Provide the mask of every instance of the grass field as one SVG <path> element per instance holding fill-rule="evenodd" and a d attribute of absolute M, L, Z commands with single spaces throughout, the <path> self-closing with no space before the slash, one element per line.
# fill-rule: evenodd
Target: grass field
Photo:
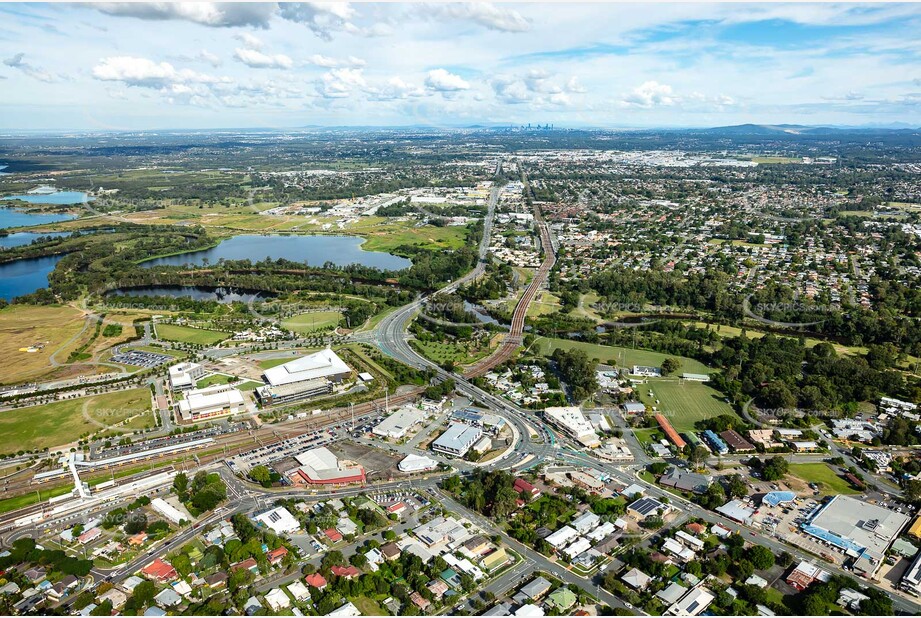
<path fill-rule="evenodd" d="M 229 333 L 204 329 L 193 328 L 182 326 L 167 324 L 156 324 L 156 331 L 158 339 L 194 344 L 211 345 L 221 341 L 229 337 Z"/>
<path fill-rule="evenodd" d="M 541 337 L 532 345 L 532 351 L 548 357 L 556 348 L 571 349 L 581 349 L 591 358 L 597 358 L 599 362 L 626 367 L 634 365 L 659 366 L 667 358 L 672 356 L 646 350 L 610 346 L 560 339 Z M 677 357 L 682 362 L 679 372 L 702 373 L 711 373 L 711 370 L 697 360 L 683 357 Z"/>
<path fill-rule="evenodd" d="M 527 317 L 537 317 L 555 312 L 559 309 L 561 305 L 558 297 L 551 293 L 544 291 L 540 291 L 535 297 L 528 307 Z"/>
<path fill-rule="evenodd" d="M 798 463 L 800 464 L 789 464 L 789 474 L 808 482 L 818 483 L 820 492 L 825 495 L 844 494 L 855 494 L 859 492 L 855 489 L 845 480 L 837 475 L 834 470 L 824 463 Z"/>
<path fill-rule="evenodd" d="M 641 401 L 649 406 L 656 406 L 668 419 L 678 432 L 694 429 L 696 421 L 724 414 L 735 415 L 734 411 L 724 400 L 723 396 L 717 391 L 703 383 L 686 381 L 682 382 L 677 378 L 651 378 L 648 383 L 637 386 L 637 393 Z M 648 390 L 653 390 L 653 398 L 648 395 Z M 656 404 L 657 398 L 661 403 Z"/>
<path fill-rule="evenodd" d="M 472 363 L 488 355 L 492 347 L 475 348 L 475 347 L 469 349 L 461 343 L 422 342 L 414 339 L 410 344 L 423 355 L 436 363 L 441 364 L 452 360 L 455 364 L 464 365 Z"/>
<path fill-rule="evenodd" d="M 387 611 L 383 609 L 377 601 L 365 596 L 361 596 L 357 597 L 351 597 L 350 599 L 355 606 L 360 611 L 362 616 L 386 616 L 390 614 Z"/>
<path fill-rule="evenodd" d="M 196 382 L 196 388 L 204 388 L 210 386 L 227 384 L 235 380 L 232 376 L 221 374 L 212 374 Z"/>
<path fill-rule="evenodd" d="M 75 399 L 0 412 L 0 452 L 49 448 L 61 446 L 77 440 L 84 434 L 95 432 L 102 429 L 98 423 L 113 425 L 130 417 L 150 411 L 150 391 L 144 387 L 129 390 L 97 395 L 87 398 Z M 92 421 L 83 416 L 84 406 L 89 417 Z M 149 424 L 153 425 L 153 418 L 148 414 Z"/>
<path fill-rule="evenodd" d="M 269 369 L 276 366 L 283 364 L 298 357 L 292 354 L 290 357 L 267 359 L 258 361 L 258 366 L 262 369 Z"/>
<path fill-rule="evenodd" d="M 335 328 L 338 325 L 341 318 L 341 313 L 337 311 L 319 311 L 315 312 L 309 312 L 293 316 L 282 321 L 280 326 L 298 333 L 304 334 L 320 330 L 327 330 Z"/>
<path fill-rule="evenodd" d="M 0 310 L 0 356 L 4 359 L 3 366 L 0 370 L 0 383 L 11 384 L 37 379 L 53 370 L 50 359 L 56 350 L 80 333 L 85 321 L 81 312 L 69 306 L 42 306 L 12 305 Z M 75 341 L 57 355 L 57 361 L 66 362 L 69 353 L 80 344 Z M 30 346 L 41 347 L 35 352 L 19 351 Z"/>

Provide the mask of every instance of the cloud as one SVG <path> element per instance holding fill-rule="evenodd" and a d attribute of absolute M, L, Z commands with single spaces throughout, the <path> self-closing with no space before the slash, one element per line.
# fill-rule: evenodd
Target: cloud
<path fill-rule="evenodd" d="M 428 72 L 425 80 L 425 84 L 429 89 L 441 92 L 455 92 L 470 89 L 470 84 L 459 76 L 451 73 L 444 69 L 439 68 Z"/>
<path fill-rule="evenodd" d="M 674 105 L 678 100 L 674 94 L 671 86 L 654 81 L 647 81 L 637 87 L 630 93 L 623 97 L 622 102 L 629 106 L 634 106 L 648 109 L 653 107 Z"/>
<path fill-rule="evenodd" d="M 262 49 L 264 44 L 262 40 L 253 34 L 247 32 L 243 32 L 236 35 L 233 37 L 242 42 L 245 47 L 252 49 L 258 50 Z"/>
<path fill-rule="evenodd" d="M 216 55 L 208 51 L 203 49 L 198 53 L 198 59 L 207 63 L 216 68 L 222 65 L 222 60 Z"/>
<path fill-rule="evenodd" d="M 291 2 L 280 4 L 279 15 L 286 20 L 306 25 L 315 35 L 324 40 L 332 40 L 332 33 L 345 30 L 359 35 L 362 30 L 351 22 L 356 13 L 348 2 Z"/>
<path fill-rule="evenodd" d="M 317 83 L 317 91 L 323 98 L 344 98 L 349 96 L 352 92 L 354 88 L 363 88 L 367 87 L 367 83 L 362 73 L 362 69 L 342 68 L 338 68 L 325 73 Z"/>
<path fill-rule="evenodd" d="M 3 64 L 14 69 L 18 70 L 31 77 L 37 80 L 48 83 L 57 81 L 58 77 L 48 72 L 25 61 L 25 54 L 21 52 L 9 58 L 3 60 Z"/>
<path fill-rule="evenodd" d="M 158 63 L 146 58 L 127 56 L 106 57 L 92 69 L 92 74 L 95 79 L 102 81 L 116 81 L 131 86 L 160 89 L 169 88 L 176 85 L 230 83 L 229 78 L 216 77 L 194 71 L 190 69 L 176 69 L 172 64 L 165 62 Z"/>
<path fill-rule="evenodd" d="M 370 89 L 369 93 L 372 99 L 381 101 L 414 98 L 425 96 L 425 89 L 417 85 L 408 83 L 399 77 L 392 77 L 385 82 L 383 86 Z"/>
<path fill-rule="evenodd" d="M 463 3 L 429 4 L 420 6 L 422 14 L 444 20 L 448 19 L 470 21 L 491 30 L 513 33 L 525 32 L 531 29 L 531 21 L 516 11 L 487 2 L 465 2 Z"/>
<path fill-rule="evenodd" d="M 282 54 L 266 54 L 258 50 L 249 48 L 236 48 L 234 52 L 234 58 L 252 68 L 266 68 L 289 69 L 293 67 L 293 61 L 289 56 Z"/>
<path fill-rule="evenodd" d="M 581 85 L 576 77 L 571 77 L 566 83 L 561 85 L 555 75 L 543 69 L 532 69 L 521 75 L 501 75 L 491 80 L 490 84 L 497 99 L 501 102 L 509 104 L 519 104 L 530 103 L 537 107 L 544 107 L 548 105 L 571 105 L 573 101 L 570 95 L 584 93 L 585 89 Z"/>
<path fill-rule="evenodd" d="M 325 68 L 342 68 L 340 67 L 357 68 L 364 67 L 367 63 L 362 59 L 352 56 L 342 59 L 325 56 L 321 54 L 313 54 L 307 59 L 311 64 Z"/>
<path fill-rule="evenodd" d="M 161 21 L 166 20 L 176 20 L 187 21 L 211 27 L 233 27 L 250 26 L 260 28 L 267 28 L 272 15 L 276 10 L 276 3 L 196 2 L 118 2 L 116 3 L 91 3 L 86 6 L 109 15 Z"/>

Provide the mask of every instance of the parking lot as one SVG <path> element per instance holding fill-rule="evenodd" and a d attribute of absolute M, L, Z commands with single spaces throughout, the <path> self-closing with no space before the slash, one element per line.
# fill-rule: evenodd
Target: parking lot
<path fill-rule="evenodd" d="M 152 368 L 174 360 L 172 356 L 137 350 L 131 350 L 111 356 L 111 361 L 122 364 L 136 366 L 144 368 Z"/>

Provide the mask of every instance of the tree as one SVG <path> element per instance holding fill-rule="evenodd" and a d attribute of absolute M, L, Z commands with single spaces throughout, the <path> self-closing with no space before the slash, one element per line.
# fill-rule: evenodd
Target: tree
<path fill-rule="evenodd" d="M 134 512 L 129 515 L 125 524 L 124 529 L 125 533 L 131 535 L 137 534 L 143 531 L 147 528 L 148 522 L 146 515 L 139 512 Z"/>
<path fill-rule="evenodd" d="M 184 472 L 180 472 L 174 477 L 173 488 L 180 500 L 184 502 L 188 499 L 188 490 L 189 480 L 187 474 Z"/>
<path fill-rule="evenodd" d="M 249 475 L 251 479 L 261 484 L 265 487 L 269 487 L 271 484 L 271 473 L 267 466 L 263 465 L 258 465 L 251 469 Z"/>
<path fill-rule="evenodd" d="M 668 357 L 662 362 L 661 367 L 662 374 L 666 376 L 671 374 L 677 371 L 681 366 L 681 362 L 679 359 L 672 357 Z"/>
<path fill-rule="evenodd" d="M 155 585 L 150 580 L 144 580 L 135 587 L 132 593 L 132 597 L 134 600 L 134 607 L 140 609 L 149 606 L 153 601 L 156 591 Z"/>
<path fill-rule="evenodd" d="M 775 563 L 775 558 L 772 552 L 767 548 L 760 545 L 756 545 L 749 550 L 747 557 L 755 569 L 764 571 L 771 568 Z"/>

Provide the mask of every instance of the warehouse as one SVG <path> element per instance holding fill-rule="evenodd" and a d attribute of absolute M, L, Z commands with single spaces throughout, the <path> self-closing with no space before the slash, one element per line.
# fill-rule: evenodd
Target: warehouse
<path fill-rule="evenodd" d="M 482 430 L 463 423 L 452 423 L 444 433 L 432 443 L 432 450 L 457 457 L 462 457 L 482 437 Z"/>
<path fill-rule="evenodd" d="M 377 436 L 384 438 L 397 439 L 401 439 L 408 433 L 411 428 L 420 423 L 425 419 L 425 413 L 418 409 L 412 406 L 406 406 L 401 408 L 383 420 L 383 421 L 373 428 L 372 433 Z"/>
<path fill-rule="evenodd" d="M 257 389 L 257 396 L 264 405 L 285 403 L 331 393 L 334 385 L 351 377 L 353 371 L 330 348 L 323 350 L 265 370 L 264 375 L 267 385 Z"/>
<path fill-rule="evenodd" d="M 177 407 L 182 418 L 187 421 L 195 421 L 200 419 L 244 412 L 246 408 L 243 396 L 239 390 L 226 385 L 215 385 L 201 389 L 193 389 L 187 393 L 185 399 L 178 402 Z"/>
<path fill-rule="evenodd" d="M 330 450 L 324 447 L 320 447 L 306 451 L 294 457 L 301 466 L 295 471 L 293 480 L 300 479 L 309 484 L 333 484 L 364 483 L 366 479 L 364 469 L 360 466 L 344 466 Z"/>

